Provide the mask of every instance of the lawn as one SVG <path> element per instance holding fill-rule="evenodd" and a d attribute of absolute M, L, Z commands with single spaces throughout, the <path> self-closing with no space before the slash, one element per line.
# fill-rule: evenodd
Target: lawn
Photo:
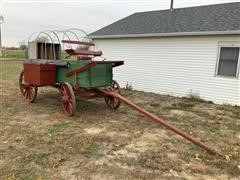
<path fill-rule="evenodd" d="M 0 179 L 175 179 L 223 179 L 238 178 L 240 174 L 240 108 L 224 105 L 217 105 L 201 101 L 197 99 L 179 98 L 135 91 L 121 90 L 124 96 L 170 123 L 206 143 L 227 157 L 223 158 L 211 155 L 180 137 L 165 129 L 160 125 L 153 122 L 124 105 L 114 111 L 107 108 L 103 99 L 84 101 L 78 101 L 76 115 L 71 118 L 64 115 L 59 99 L 59 94 L 57 90 L 52 88 L 40 88 L 36 102 L 29 104 L 21 97 L 18 86 L 18 76 L 22 68 L 21 61 L 1 61 L 1 81 L 0 85 L 1 91 L 0 105 L 1 109 L 0 150 L 1 155 L 0 164 Z"/>
<path fill-rule="evenodd" d="M 3 57 L 6 58 L 21 59 L 25 59 L 26 57 L 26 53 L 25 51 L 20 49 L 16 50 L 4 49 L 3 52 Z M 61 56 L 62 58 L 66 58 L 70 59 L 68 58 L 72 59 L 70 58 L 74 59 L 76 57 L 72 56 L 71 57 L 64 51 L 61 52 Z"/>
<path fill-rule="evenodd" d="M 3 57 L 8 58 L 20 59 L 24 59 L 25 57 L 25 51 L 20 49 L 16 50 L 5 50 L 7 49 L 3 50 Z"/>

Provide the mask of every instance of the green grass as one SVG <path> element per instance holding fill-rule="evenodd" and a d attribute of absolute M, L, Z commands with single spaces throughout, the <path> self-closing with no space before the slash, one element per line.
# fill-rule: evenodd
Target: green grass
<path fill-rule="evenodd" d="M 21 59 L 26 59 L 25 51 L 20 49 L 16 50 L 8 50 L 4 49 L 3 52 L 3 57 L 6 58 Z M 62 60 L 63 59 L 76 60 L 76 56 L 69 56 L 69 54 L 68 54 L 64 51 L 62 51 L 60 56 Z"/>
<path fill-rule="evenodd" d="M 14 80 L 14 81 L 18 81 L 18 77 L 23 67 L 22 63 L 24 62 L 20 61 L 14 61 L 9 60 L 5 61 L 0 61 L 0 76 L 1 78 L 9 81 Z"/>
<path fill-rule="evenodd" d="M 190 101 L 191 102 L 183 102 L 175 103 L 170 106 L 167 106 L 163 108 L 165 109 L 171 109 L 169 110 L 174 109 L 184 110 L 191 109 L 194 105 L 194 103 Z"/>
<path fill-rule="evenodd" d="M 34 153 L 36 154 L 31 154 L 26 158 L 31 162 L 33 162 L 39 165 L 47 165 L 48 163 L 50 154 L 48 153 Z"/>
<path fill-rule="evenodd" d="M 3 57 L 8 58 L 20 59 L 24 59 L 25 57 L 25 52 L 26 51 L 22 50 L 18 49 L 20 50 L 3 50 Z"/>
<path fill-rule="evenodd" d="M 67 123 L 58 123 L 60 124 L 55 124 L 50 128 L 48 129 L 48 133 L 53 134 L 59 132 L 65 128 L 67 127 Z"/>
<path fill-rule="evenodd" d="M 200 96 L 191 94 L 186 97 L 183 97 L 183 99 L 186 99 L 192 102 L 207 103 L 213 104 L 212 103 L 214 102 L 210 101 L 207 101 L 201 98 Z"/>

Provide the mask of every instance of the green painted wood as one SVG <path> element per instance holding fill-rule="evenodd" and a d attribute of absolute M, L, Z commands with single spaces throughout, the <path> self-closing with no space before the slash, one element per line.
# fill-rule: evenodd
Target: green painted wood
<path fill-rule="evenodd" d="M 98 64 L 95 66 L 85 71 L 78 73 L 78 82 L 80 86 L 88 89 L 103 87 L 110 86 L 112 83 L 112 75 L 113 77 L 112 70 L 112 64 L 110 63 L 108 64 Z M 65 74 L 66 72 L 71 71 L 82 66 L 86 65 L 89 62 L 79 61 L 72 61 L 71 63 L 70 61 L 68 67 L 57 67 L 56 76 L 56 80 L 58 83 L 62 83 L 67 82 L 72 85 L 74 85 L 74 76 L 68 77 Z"/>

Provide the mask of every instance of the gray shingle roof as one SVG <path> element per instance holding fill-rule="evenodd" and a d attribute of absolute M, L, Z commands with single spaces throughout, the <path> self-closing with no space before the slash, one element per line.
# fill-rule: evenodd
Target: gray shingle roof
<path fill-rule="evenodd" d="M 168 33 L 191 32 L 199 32 L 222 31 L 233 31 L 240 30 L 240 2 L 233 3 L 219 4 L 211 5 L 194 7 L 174 9 L 171 13 L 171 10 L 164 10 L 144 12 L 135 13 L 129 16 L 111 24 L 105 27 L 90 34 L 90 36 L 95 37 L 106 36 L 118 36 L 143 34 Z"/>

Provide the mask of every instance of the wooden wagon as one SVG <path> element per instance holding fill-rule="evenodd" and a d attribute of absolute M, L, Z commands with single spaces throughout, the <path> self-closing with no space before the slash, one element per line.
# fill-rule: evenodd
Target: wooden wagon
<path fill-rule="evenodd" d="M 35 53 L 29 50 L 30 58 L 23 63 L 23 70 L 20 75 L 19 80 L 20 91 L 28 102 L 34 102 L 37 96 L 38 88 L 45 86 L 51 86 L 59 89 L 61 100 L 65 113 L 70 116 L 73 116 L 76 110 L 76 99 L 90 98 L 101 97 L 105 98 L 107 106 L 112 109 L 117 109 L 120 105 L 121 102 L 116 98 L 104 94 L 98 89 L 109 87 L 115 92 L 120 93 L 120 87 L 117 81 L 113 80 L 113 68 L 122 65 L 124 61 L 98 61 L 94 60 L 95 57 L 99 57 L 102 55 L 102 51 L 89 50 L 89 46 L 96 46 L 88 37 L 87 41 L 65 40 L 60 41 L 63 43 L 72 44 L 80 46 L 84 46 L 84 49 L 75 49 L 69 48 L 64 50 L 70 55 L 78 56 L 78 60 L 60 60 L 55 57 L 60 57 L 58 49 L 56 51 L 56 47 L 59 47 L 59 44 L 46 42 L 37 41 L 34 49 Z M 34 43 L 30 42 L 28 46 L 32 47 Z M 35 57 L 35 59 L 31 59 L 31 55 Z"/>
<path fill-rule="evenodd" d="M 162 125 L 166 128 L 208 151 L 209 153 L 222 156 L 221 154 L 208 146 L 171 125 L 155 115 L 143 109 L 124 97 L 120 95 L 120 88 L 118 83 L 113 78 L 113 68 L 124 64 L 123 61 L 98 61 L 94 58 L 102 55 L 102 51 L 89 50 L 89 47 L 95 45 L 88 37 L 86 41 L 81 41 L 72 30 L 63 31 L 58 31 L 63 34 L 63 39 L 61 43 L 73 44 L 76 45 L 81 46 L 81 48 L 66 48 L 65 51 L 70 55 L 78 56 L 78 61 L 59 60 L 61 49 L 59 37 L 56 31 L 45 31 L 38 33 L 36 42 L 29 42 L 28 45 L 30 49 L 29 54 L 29 59 L 24 62 L 22 71 L 19 78 L 19 84 L 21 93 L 28 102 L 32 102 L 36 99 L 38 88 L 45 86 L 51 86 L 59 89 L 62 105 L 65 112 L 68 116 L 73 116 L 76 110 L 76 99 L 101 97 L 105 98 L 107 106 L 112 109 L 117 109 L 122 102 L 139 112 Z M 48 35 L 52 42 L 49 43 L 46 39 L 38 41 L 41 34 Z M 67 32 L 70 32 L 76 36 L 78 40 L 71 40 Z M 57 39 L 59 43 L 54 43 L 54 39 Z M 49 36 L 50 32 L 55 36 L 53 37 Z M 64 37 L 68 37 L 68 40 L 65 40 Z M 87 37 L 86 33 L 83 34 Z"/>

